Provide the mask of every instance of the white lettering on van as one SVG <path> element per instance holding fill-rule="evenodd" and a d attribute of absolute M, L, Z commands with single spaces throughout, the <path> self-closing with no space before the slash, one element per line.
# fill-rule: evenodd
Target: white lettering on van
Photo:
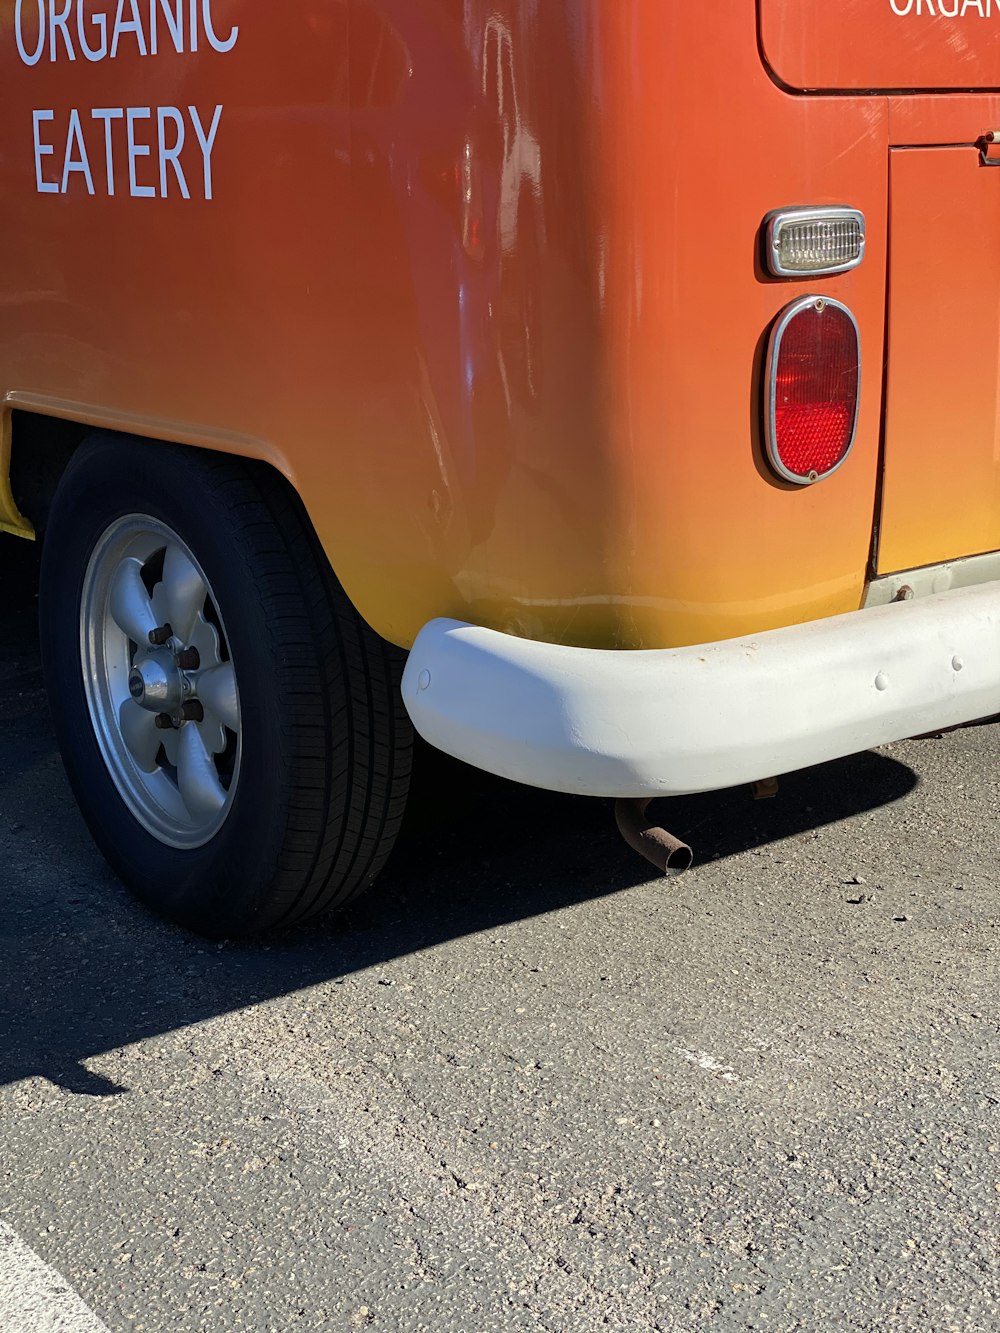
<path fill-rule="evenodd" d="M 212 15 L 212 0 L 203 0 L 203 10 L 202 15 L 205 32 L 210 44 L 217 52 L 224 53 L 231 51 L 236 44 L 239 34 L 239 28 L 234 25 L 225 41 L 220 41 L 215 31 Z"/>
<path fill-rule="evenodd" d="M 115 59 L 127 52 L 123 38 L 132 37 L 140 57 L 160 54 L 161 24 L 166 30 L 165 46 L 171 45 L 176 54 L 199 53 L 201 33 L 216 53 L 227 54 L 237 46 L 241 29 L 236 23 L 221 35 L 216 26 L 212 0 L 116 0 L 113 21 L 106 11 L 110 3 L 97 13 L 90 13 L 90 0 L 15 0 L 15 38 L 21 61 L 30 66 L 36 65 L 47 55 L 50 64 L 65 58 L 75 62 L 77 54 L 72 35 L 74 26 L 79 46 L 87 60 Z M 100 38 L 98 46 L 92 45 L 86 35 L 89 29 L 96 32 Z M 36 19 L 38 28 L 37 46 L 30 47 Z M 918 5 L 932 0 L 915 0 Z"/>
<path fill-rule="evenodd" d="M 36 0 L 39 23 L 39 34 L 37 46 L 34 52 L 29 54 L 28 50 L 25 44 L 22 24 L 24 0 L 16 0 L 15 13 L 15 32 L 17 49 L 22 60 L 26 65 L 31 66 L 37 65 L 41 59 L 46 45 L 45 8 L 45 0 Z"/>
<path fill-rule="evenodd" d="M 34 111 L 34 149 L 37 192 L 68 195 L 82 181 L 89 195 L 105 194 L 110 198 L 122 193 L 132 198 L 171 198 L 212 200 L 215 186 L 213 156 L 225 107 L 217 104 L 211 116 L 195 107 L 96 107 L 87 114 L 72 108 L 65 121 L 65 148 L 61 150 L 61 174 L 55 169 L 55 180 L 45 180 L 45 159 L 58 151 L 51 141 L 63 131 L 61 123 L 48 132 L 42 127 L 63 117 L 52 110 Z M 94 166 L 101 156 L 100 126 L 103 126 L 103 150 L 105 170 L 95 184 Z M 194 188 L 200 175 L 203 190 Z"/>
<path fill-rule="evenodd" d="M 40 139 L 40 123 L 54 120 L 54 112 L 50 110 L 34 110 L 33 115 L 35 160 L 37 191 L 41 193 L 59 193 L 59 186 L 53 183 L 46 182 L 43 177 L 43 168 L 42 157 L 54 154 L 54 148 L 50 145 L 42 143 Z"/>
<path fill-rule="evenodd" d="M 83 138 L 80 117 L 78 111 L 74 109 L 70 115 L 61 187 L 61 193 L 67 193 L 70 175 L 75 172 L 83 174 L 89 193 L 92 197 L 95 193 L 94 184 L 85 143 Z M 78 155 L 74 157 L 74 146 Z"/>
<path fill-rule="evenodd" d="M 118 0 L 111 45 L 110 56 L 113 59 L 117 57 L 120 38 L 124 35 L 130 33 L 134 34 L 138 47 L 140 55 L 144 56 L 148 55 L 146 40 L 137 6 L 139 0 Z M 123 13 L 127 2 L 132 15 L 131 19 L 126 20 Z"/>
<path fill-rule="evenodd" d="M 208 135 L 206 136 L 200 117 L 196 108 L 191 105 L 188 109 L 197 138 L 202 151 L 204 162 L 204 183 L 205 199 L 210 201 L 213 197 L 212 188 L 212 172 L 211 157 L 223 111 L 223 105 L 218 105 L 215 109 L 213 120 Z"/>
<path fill-rule="evenodd" d="M 96 29 L 99 35 L 100 41 L 98 46 L 92 48 L 88 42 L 85 29 L 85 10 L 81 4 L 77 9 L 77 36 L 80 47 L 86 60 L 96 62 L 104 59 L 108 53 L 107 17 L 104 13 L 92 15 L 89 20 L 92 27 Z"/>
<path fill-rule="evenodd" d="M 72 5 L 72 0 L 66 0 L 61 11 L 57 11 L 55 1 L 53 0 L 49 29 L 50 60 L 54 62 L 57 57 L 57 33 L 61 32 L 65 49 L 70 60 L 75 62 L 76 56 L 70 35 L 67 30 L 67 25 Z"/>
<path fill-rule="evenodd" d="M 106 164 L 107 174 L 107 190 L 109 198 L 115 196 L 115 165 L 112 132 L 112 121 L 124 119 L 124 108 L 98 108 L 91 111 L 92 120 L 104 120 L 105 130 Z"/>
<path fill-rule="evenodd" d="M 143 186 L 138 184 L 136 170 L 137 158 L 151 156 L 150 145 L 137 143 L 135 136 L 135 123 L 138 119 L 151 119 L 151 109 L 147 108 L 126 108 L 126 123 L 130 192 L 133 197 L 155 197 L 156 191 L 152 186 Z"/>
<path fill-rule="evenodd" d="M 191 198 L 180 157 L 185 141 L 185 124 L 183 116 L 177 107 L 160 107 L 157 112 L 158 126 L 158 142 L 160 177 L 160 193 L 162 198 L 168 197 L 167 163 L 171 165 L 183 198 L 187 200 Z M 172 121 L 174 128 L 174 144 L 168 148 L 166 141 L 166 125 L 168 120 Z"/>
<path fill-rule="evenodd" d="M 185 50 L 184 25 L 184 0 L 174 0 L 174 7 L 171 11 L 171 0 L 150 0 L 150 21 L 149 48 L 151 55 L 158 55 L 158 40 L 159 14 L 162 12 L 175 52 L 181 55 Z"/>
<path fill-rule="evenodd" d="M 217 104 L 209 118 L 196 106 L 104 107 L 33 111 L 33 141 L 37 192 L 64 195 L 84 186 L 90 196 L 101 193 L 104 180 L 96 186 L 92 164 L 100 161 L 99 126 L 103 125 L 106 191 L 109 198 L 124 193 L 133 198 L 213 199 L 215 186 L 214 155 L 225 106 Z M 22 63 L 32 68 L 47 63 L 128 59 L 196 54 L 203 45 L 222 56 L 233 52 L 242 28 L 234 23 L 220 30 L 215 21 L 213 0 L 102 0 L 96 5 L 90 0 L 13 0 L 16 46 Z M 56 154 L 62 128 L 65 132 L 60 175 L 55 161 L 49 166 L 44 159 Z M 58 119 L 49 140 L 45 126 Z M 199 152 L 202 190 L 197 189 Z"/>
<path fill-rule="evenodd" d="M 889 0 L 890 9 L 897 17 L 924 16 L 936 18 L 963 19 L 971 12 L 980 18 L 987 19 L 995 15 L 1000 18 L 1000 0 Z"/>

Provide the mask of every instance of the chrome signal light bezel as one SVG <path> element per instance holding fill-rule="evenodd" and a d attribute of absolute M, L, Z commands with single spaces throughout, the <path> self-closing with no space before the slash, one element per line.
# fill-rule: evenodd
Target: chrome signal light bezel
<path fill-rule="evenodd" d="M 858 267 L 863 261 L 866 249 L 866 226 L 864 214 L 859 210 L 844 206 L 803 206 L 775 210 L 767 215 L 764 225 L 764 259 L 768 270 L 773 276 L 783 278 L 808 278 L 844 273 Z M 857 254 L 845 261 L 834 264 L 821 264 L 798 267 L 788 267 L 781 261 L 781 236 L 785 229 L 794 226 L 831 223 L 855 222 L 860 232 Z"/>
<path fill-rule="evenodd" d="M 853 451 L 856 440 L 861 398 L 862 374 L 861 336 L 857 319 L 852 310 L 839 300 L 813 294 L 794 301 L 782 310 L 772 329 L 768 345 L 765 374 L 766 397 L 764 419 L 765 447 L 769 465 L 780 479 L 800 487 L 807 487 L 830 477 L 845 464 Z M 817 472 L 802 475 L 791 472 L 780 459 L 777 442 L 777 376 L 781 344 L 789 324 L 801 313 L 811 307 L 821 311 L 828 308 L 836 308 L 848 317 L 854 329 L 858 350 L 857 379 L 854 412 L 848 444 L 842 456 L 834 466 L 821 473 Z"/>

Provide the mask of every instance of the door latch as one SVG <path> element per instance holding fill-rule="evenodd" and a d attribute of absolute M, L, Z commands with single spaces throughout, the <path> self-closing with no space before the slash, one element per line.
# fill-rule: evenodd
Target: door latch
<path fill-rule="evenodd" d="M 982 134 L 976 141 L 976 146 L 979 150 L 981 165 L 992 167 L 1000 167 L 1000 130 L 995 130 Z M 991 148 L 994 152 L 991 156 Z"/>

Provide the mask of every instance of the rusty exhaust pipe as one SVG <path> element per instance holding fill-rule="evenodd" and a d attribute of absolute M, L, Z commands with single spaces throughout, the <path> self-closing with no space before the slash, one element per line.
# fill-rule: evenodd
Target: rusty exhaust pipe
<path fill-rule="evenodd" d="M 661 827 L 651 823 L 647 818 L 647 811 L 652 798 L 646 799 L 618 799 L 615 804 L 615 815 L 619 831 L 627 843 L 636 851 L 655 866 L 666 876 L 673 876 L 686 870 L 692 865 L 694 857 L 691 848 Z"/>

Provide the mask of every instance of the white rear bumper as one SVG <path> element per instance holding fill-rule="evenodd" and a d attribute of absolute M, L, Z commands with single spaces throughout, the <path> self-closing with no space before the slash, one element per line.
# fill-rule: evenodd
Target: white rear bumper
<path fill-rule="evenodd" d="M 592 650 L 530 641 L 451 620 L 433 620 L 422 630 L 412 650 L 403 680 L 404 700 L 417 731 L 434 746 L 484 770 L 528 784 L 565 792 L 617 797 L 681 794 L 716 789 L 780 774 L 894 740 L 1000 713 L 1000 581 L 714 644 L 657 651 Z"/>

